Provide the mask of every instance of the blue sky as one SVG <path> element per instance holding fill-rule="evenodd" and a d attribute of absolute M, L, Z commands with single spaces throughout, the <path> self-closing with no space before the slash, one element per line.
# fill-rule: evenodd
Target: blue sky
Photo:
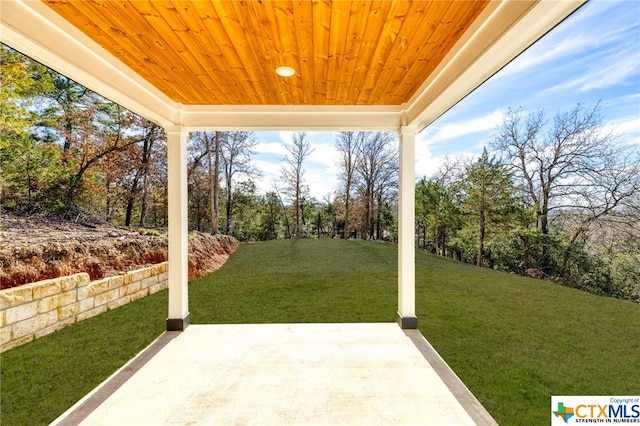
<path fill-rule="evenodd" d="M 416 147 L 416 176 L 429 176 L 435 172 L 447 156 L 462 156 L 472 158 L 479 155 L 510 107 L 526 111 L 543 109 L 551 119 L 556 112 L 570 110 L 579 102 L 591 105 L 601 100 L 601 112 L 614 131 L 622 136 L 628 142 L 640 144 L 640 0 L 592 0 L 540 40 L 418 135 Z M 305 180 L 310 188 L 311 195 L 321 200 L 338 186 L 337 156 L 335 152 L 335 134 L 328 132 L 306 132 L 315 149 L 305 163 Z M 271 191 L 273 179 L 279 179 L 282 158 L 287 154 L 282 144 L 291 142 L 292 132 L 257 132 L 256 165 L 264 175 L 258 184 L 259 191 Z"/>

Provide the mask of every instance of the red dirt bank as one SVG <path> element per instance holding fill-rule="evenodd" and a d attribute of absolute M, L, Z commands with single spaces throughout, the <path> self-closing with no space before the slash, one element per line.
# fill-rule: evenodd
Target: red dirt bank
<path fill-rule="evenodd" d="M 7 288 L 41 280 L 83 272 L 87 272 L 93 280 L 116 275 L 148 265 L 167 261 L 167 244 L 166 235 L 160 235 L 155 231 L 118 228 L 108 225 L 81 223 L 43 218 L 15 216 L 0 212 L 0 288 Z M 189 278 L 196 278 L 218 269 L 238 247 L 239 242 L 232 237 L 221 235 L 214 236 L 202 233 L 191 233 L 189 237 Z"/>

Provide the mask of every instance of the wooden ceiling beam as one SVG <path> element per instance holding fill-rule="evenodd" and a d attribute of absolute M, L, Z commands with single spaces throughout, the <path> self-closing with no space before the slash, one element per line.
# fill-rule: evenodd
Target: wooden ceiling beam
<path fill-rule="evenodd" d="M 343 36 L 348 27 L 350 15 L 349 11 L 351 3 L 350 1 L 331 2 L 331 14 L 329 26 L 329 42 L 327 54 L 328 60 L 327 82 L 325 94 L 325 104 L 330 105 L 337 105 L 339 82 L 340 75 L 344 58 L 343 51 L 344 53 L 345 40 Z"/>
<path fill-rule="evenodd" d="M 297 2 L 292 2 L 295 33 L 295 42 L 297 46 L 297 62 L 295 66 L 296 74 L 292 77 L 299 81 L 299 85 L 296 86 L 299 94 L 300 104 L 309 105 L 316 103 L 316 95 L 314 82 L 315 74 L 314 68 L 315 64 L 314 53 L 313 9 L 322 4 L 308 1 Z"/>
<path fill-rule="evenodd" d="M 266 55 L 260 54 L 258 49 L 253 49 L 249 40 L 257 37 L 247 37 L 241 23 L 242 15 L 233 7 L 235 2 L 216 2 L 213 7 L 217 13 L 208 16 L 207 37 L 207 45 L 201 47 L 205 52 L 212 46 L 220 44 L 220 59 L 215 70 L 226 88 L 233 92 L 233 99 L 257 98 L 260 102 L 270 102 L 269 92 L 265 89 L 265 75 L 262 68 L 259 64 L 266 59 Z M 206 2 L 195 2 L 194 4 L 199 16 L 209 13 Z M 240 77 L 234 79 L 234 74 Z M 252 36 L 256 33 L 249 33 Z"/>
<path fill-rule="evenodd" d="M 223 70 L 226 64 L 225 57 L 218 45 L 218 41 L 214 39 L 205 22 L 211 18 L 208 14 L 199 14 L 198 7 L 199 2 L 172 1 L 172 5 L 176 10 L 180 10 L 180 17 L 184 24 L 185 31 L 183 33 L 182 37 L 185 41 L 185 46 L 189 49 L 201 52 L 197 58 L 201 71 L 196 74 L 205 87 L 209 96 L 220 96 L 220 98 L 233 99 L 238 99 L 241 95 L 236 91 L 228 90 L 232 83 Z"/>
<path fill-rule="evenodd" d="M 114 53 L 123 58 L 124 62 L 132 68 L 141 70 L 141 76 L 148 80 L 153 78 L 154 74 L 150 70 L 151 68 L 144 66 L 150 63 L 158 65 L 159 72 L 157 76 L 160 82 L 156 86 L 165 93 L 171 90 L 170 79 L 165 70 L 170 69 L 170 64 L 167 57 L 153 57 L 149 55 L 155 51 L 148 49 L 140 49 L 140 43 L 135 43 L 131 40 L 136 36 L 133 35 L 122 43 L 118 44 L 113 35 L 124 31 L 124 30 L 110 24 L 107 13 L 95 8 L 100 7 L 91 2 L 68 2 L 69 7 L 77 12 L 78 16 L 83 16 L 89 14 L 95 14 L 96 18 L 94 21 L 88 21 L 84 22 L 85 27 L 80 29 L 96 41 L 103 47 L 106 46 L 119 45 L 120 50 Z M 104 31 L 100 28 L 109 28 L 109 31 Z"/>
<path fill-rule="evenodd" d="M 363 131 L 371 130 L 384 131 L 396 131 L 402 126 L 402 112 L 398 106 L 324 106 L 295 105 L 247 106 L 194 106 L 188 105 L 183 107 L 181 111 L 180 122 L 191 130 L 243 130 L 266 131 L 286 130 Z"/>
<path fill-rule="evenodd" d="M 183 8 L 178 9 L 171 2 L 148 2 L 136 1 L 128 3 L 134 7 L 144 19 L 144 24 L 141 23 L 139 38 L 144 38 L 144 32 L 154 30 L 158 38 L 155 43 L 168 55 L 172 65 L 170 69 L 173 73 L 181 75 L 181 81 L 174 83 L 175 90 L 190 88 L 194 95 L 179 102 L 184 103 L 192 103 L 199 104 L 210 103 L 207 99 L 211 97 L 220 103 L 231 103 L 240 101 L 241 97 L 236 93 L 237 87 L 224 85 L 222 91 L 211 92 L 210 87 L 215 87 L 215 83 L 211 81 L 212 70 L 207 71 L 203 66 L 202 52 L 206 52 L 208 48 L 200 43 L 200 37 L 191 37 L 191 28 L 182 20 Z"/>
<path fill-rule="evenodd" d="M 312 16 L 313 63 L 313 99 L 315 104 L 320 104 L 324 101 L 328 83 L 329 73 L 329 56 L 328 56 L 330 37 L 330 24 L 332 11 L 330 3 L 322 1 L 313 3 Z"/>

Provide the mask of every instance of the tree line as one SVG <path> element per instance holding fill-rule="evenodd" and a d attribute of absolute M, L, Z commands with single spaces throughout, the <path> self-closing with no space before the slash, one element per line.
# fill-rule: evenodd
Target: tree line
<path fill-rule="evenodd" d="M 416 196 L 417 245 L 421 248 L 437 254 L 481 266 L 547 279 L 599 294 L 640 301 L 640 155 L 637 145 L 625 143 L 609 130 L 600 113 L 601 105 L 586 106 L 579 104 L 571 110 L 559 113 L 549 120 L 542 111 L 525 113 L 521 110 L 509 110 L 488 146 L 477 160 L 467 162 L 457 159 L 447 161 L 435 175 L 418 180 Z"/>
<path fill-rule="evenodd" d="M 245 241 L 285 238 L 352 238 L 386 240 L 395 240 L 397 197 L 398 152 L 396 135 L 388 132 L 341 132 L 337 134 L 336 149 L 341 155 L 340 165 L 343 186 L 321 200 L 312 197 L 305 179 L 305 162 L 314 149 L 304 132 L 294 133 L 290 142 L 284 144 L 286 154 L 281 163 L 280 175 L 272 177 L 271 189 L 264 194 L 258 194 L 255 183 L 257 179 L 265 179 L 252 163 L 253 149 L 258 142 L 252 132 L 193 132 L 189 140 L 189 214 L 191 226 L 201 231 L 223 232 Z"/>
<path fill-rule="evenodd" d="M 1 64 L 3 83 L 0 98 L 2 113 L 0 128 L 0 208 L 24 214 L 59 215 L 70 219 L 89 218 L 125 226 L 162 227 L 167 226 L 167 180 L 166 135 L 161 127 L 138 116 L 56 72 L 2 45 Z M 350 157 L 343 166 L 348 168 L 349 181 L 344 190 L 320 200 L 311 197 L 305 179 L 305 161 L 313 149 L 304 132 L 294 134 L 291 142 L 285 144 L 287 155 L 283 158 L 280 176 L 273 177 L 272 190 L 264 194 L 257 193 L 256 180 L 264 178 L 253 162 L 254 148 L 258 142 L 252 131 L 218 132 L 191 132 L 188 142 L 189 225 L 191 229 L 232 235 L 243 241 L 284 238 L 334 237 L 393 239 L 397 161 L 396 137 L 389 133 L 340 133 L 336 147 Z"/>
<path fill-rule="evenodd" d="M 75 82 L 4 46 L 1 50 L 2 86 L 0 101 L 2 116 L 0 126 L 0 199 L 2 208 L 28 214 L 57 214 L 71 217 L 86 214 L 127 225 L 152 223 L 159 224 L 166 221 L 166 145 L 164 132 L 160 127 L 103 98 Z"/>
<path fill-rule="evenodd" d="M 597 106 L 578 105 L 549 119 L 543 112 L 509 111 L 482 154 L 476 160 L 449 159 L 435 174 L 419 179 L 416 186 L 416 245 L 421 249 L 481 266 L 522 274 L 532 274 L 593 292 L 640 301 L 640 157 L 638 147 L 621 140 L 608 130 Z M 90 218 L 124 226 L 167 227 L 167 180 L 166 135 L 161 127 L 134 114 L 65 77 L 4 46 L 1 50 L 2 88 L 0 95 L 0 209 L 26 214 L 60 215 L 74 220 Z M 350 238 L 395 241 L 397 237 L 398 141 L 395 132 L 336 132 L 335 148 L 338 155 L 339 185 L 321 201 L 311 196 L 305 179 L 306 163 L 314 148 L 304 133 L 295 133 L 286 145 L 280 175 L 271 177 L 271 190 L 259 194 L 255 183 L 266 178 L 255 166 L 256 135 L 249 131 L 225 132 L 191 132 L 188 142 L 189 229 L 231 235 L 244 242 L 282 238 Z"/>

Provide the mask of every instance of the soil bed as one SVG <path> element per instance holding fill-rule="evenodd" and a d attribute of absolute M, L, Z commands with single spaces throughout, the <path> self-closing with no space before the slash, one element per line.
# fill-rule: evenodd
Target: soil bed
<path fill-rule="evenodd" d="M 86 271 L 93 280 L 116 275 L 167 260 L 167 236 L 165 230 L 153 230 L 142 228 L 121 228 L 106 224 L 66 221 L 61 219 L 29 216 L 18 216 L 0 212 L 0 288 L 8 288 L 42 280 Z M 240 243 L 232 237 L 193 232 L 189 236 L 189 278 L 196 278 L 218 269 L 237 248 Z"/>

